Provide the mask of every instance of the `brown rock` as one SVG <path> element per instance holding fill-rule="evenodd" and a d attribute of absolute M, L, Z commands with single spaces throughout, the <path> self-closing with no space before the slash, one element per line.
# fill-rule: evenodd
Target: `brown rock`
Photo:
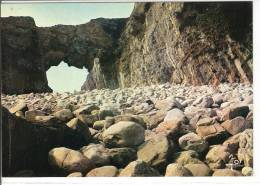
<path fill-rule="evenodd" d="M 227 130 L 230 134 L 234 135 L 243 131 L 246 129 L 246 122 L 244 118 L 240 116 L 238 117 L 237 117 L 231 120 L 228 120 L 221 124 L 221 126 Z"/>
<path fill-rule="evenodd" d="M 160 135 L 158 135 L 148 140 L 140 146 L 139 147 L 137 153 L 137 158 L 145 162 L 152 167 L 153 167 L 157 169 L 161 169 L 165 168 L 169 157 L 172 152 L 173 148 L 172 144 L 167 138 L 167 137 Z"/>
<path fill-rule="evenodd" d="M 174 163 L 170 164 L 167 166 L 165 176 L 169 176 L 167 177 L 172 176 L 192 176 L 192 174 L 188 169 L 181 165 L 179 164 Z"/>
<path fill-rule="evenodd" d="M 186 164 L 184 167 L 188 169 L 192 174 L 194 176 L 209 176 L 213 173 L 212 172 L 209 167 L 205 164 L 201 163 L 202 164 Z"/>
<path fill-rule="evenodd" d="M 44 116 L 47 114 L 45 112 L 38 110 L 29 110 L 31 111 L 26 111 L 25 114 L 25 119 L 28 121 L 32 122 L 37 121 L 36 118 L 38 116 Z"/>
<path fill-rule="evenodd" d="M 69 149 L 64 147 L 59 147 L 61 148 L 56 148 L 52 149 L 49 153 L 49 161 L 51 166 L 64 173 L 67 174 L 74 172 L 79 172 L 86 173 L 92 169 L 94 168 L 94 166 L 93 162 L 79 152 L 74 150 Z"/>
<path fill-rule="evenodd" d="M 156 170 L 152 168 L 146 163 L 140 160 L 138 160 L 130 163 L 120 172 L 119 176 L 124 177 L 146 177 L 159 176 L 159 174 Z"/>
<path fill-rule="evenodd" d="M 88 172 L 86 176 L 89 177 L 115 177 L 117 175 L 118 171 L 118 169 L 116 167 L 112 166 L 104 166 L 102 167 L 101 167 L 93 169 L 89 172 Z"/>

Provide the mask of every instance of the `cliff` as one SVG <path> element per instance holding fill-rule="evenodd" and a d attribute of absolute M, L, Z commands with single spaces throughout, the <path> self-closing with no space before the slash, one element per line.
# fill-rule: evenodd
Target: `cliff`
<path fill-rule="evenodd" d="M 32 18 L 26 17 L 17 17 L 1 18 L 2 43 L 2 67 L 3 93 L 47 92 L 52 90 L 48 87 L 46 72 L 51 66 L 57 65 L 63 60 L 70 65 L 80 68 L 84 66 L 91 72 L 81 89 L 85 90 L 124 87 L 148 85 L 169 82 L 179 84 L 199 85 L 204 84 L 217 84 L 223 82 L 252 82 L 252 2 L 225 2 L 211 3 L 207 2 L 193 3 L 189 2 L 179 3 L 163 3 L 136 3 L 131 16 L 127 19 L 107 19 L 99 18 L 82 25 L 72 26 L 59 25 L 47 28 L 36 27 Z"/>

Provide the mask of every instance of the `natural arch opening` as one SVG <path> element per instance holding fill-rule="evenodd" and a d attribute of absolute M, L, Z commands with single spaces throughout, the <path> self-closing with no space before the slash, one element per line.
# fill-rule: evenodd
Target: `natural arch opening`
<path fill-rule="evenodd" d="M 57 66 L 52 66 L 46 73 L 48 82 L 48 86 L 55 92 L 69 92 L 80 91 L 82 86 L 86 79 L 88 74 L 88 71 L 84 66 L 82 70 L 73 66 L 68 66 L 68 64 L 63 61 Z"/>

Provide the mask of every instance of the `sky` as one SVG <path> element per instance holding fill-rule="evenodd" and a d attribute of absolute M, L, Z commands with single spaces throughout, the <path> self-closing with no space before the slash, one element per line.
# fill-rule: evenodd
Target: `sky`
<path fill-rule="evenodd" d="M 69 25 L 73 25 L 82 24 L 88 22 L 92 19 L 101 17 L 106 18 L 122 18 L 129 17 L 134 7 L 134 3 L 32 3 L 28 3 L 24 4 L 1 4 L 1 17 L 16 16 L 29 16 L 33 17 L 37 26 L 42 27 L 46 27 L 55 25 L 60 24 Z M 56 92 L 72 92 L 75 90 L 79 91 L 81 87 L 86 79 L 88 73 L 86 69 L 78 69 L 74 67 L 69 67 L 66 63 L 62 62 L 57 66 L 52 66 L 47 72 L 48 85 Z"/>

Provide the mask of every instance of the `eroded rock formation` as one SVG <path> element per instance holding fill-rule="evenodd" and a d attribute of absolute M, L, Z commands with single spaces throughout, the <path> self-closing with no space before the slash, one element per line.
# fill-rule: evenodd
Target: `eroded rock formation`
<path fill-rule="evenodd" d="M 53 65 L 57 65 L 63 60 L 70 65 L 81 68 L 85 66 L 91 73 L 82 87 L 83 90 L 124 87 L 147 85 L 169 82 L 197 85 L 204 84 L 217 84 L 223 82 L 252 82 L 252 2 L 247 2 L 189 3 L 191 2 L 179 3 L 175 2 L 169 3 L 137 3 L 129 19 L 107 19 L 99 18 L 82 25 L 70 26 L 59 25 L 47 28 L 36 27 L 32 18 L 26 17 L 17 17 L 1 18 L 2 24 L 1 28 L 2 32 L 3 92 L 8 93 L 43 92 L 52 91 L 48 86 L 45 72 Z M 94 65 L 94 60 L 99 61 L 98 67 Z"/>
<path fill-rule="evenodd" d="M 51 66 L 57 66 L 61 61 L 65 61 L 70 66 L 81 68 L 85 67 L 90 70 L 90 74 L 92 74 L 91 70 L 95 59 L 102 61 L 100 65 L 104 76 L 106 87 L 113 88 L 117 86 L 116 81 L 116 73 L 113 72 L 114 67 L 114 60 L 115 56 L 113 48 L 117 48 L 117 41 L 124 26 L 126 19 L 107 19 L 99 18 L 91 21 L 85 24 L 75 26 L 65 25 L 58 25 L 51 27 L 36 27 L 33 19 L 29 17 L 10 17 L 6 18 L 1 18 L 2 26 L 2 60 L 3 72 L 2 76 L 3 82 L 3 92 L 12 94 L 34 92 L 48 92 L 52 90 L 48 87 L 46 72 Z M 98 84 L 94 84 L 93 89 L 101 86 Z M 94 78 L 93 83 L 97 82 Z"/>

